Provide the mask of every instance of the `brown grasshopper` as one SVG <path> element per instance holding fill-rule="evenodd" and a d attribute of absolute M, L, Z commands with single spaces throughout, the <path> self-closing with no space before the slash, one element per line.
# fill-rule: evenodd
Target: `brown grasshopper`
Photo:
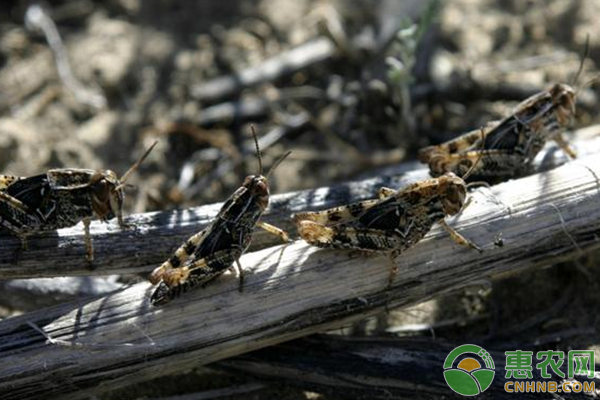
<path fill-rule="evenodd" d="M 430 230 L 435 223 L 441 224 L 458 244 L 482 251 L 479 247 L 465 238 L 446 223 L 445 217 L 457 214 L 467 206 L 467 186 L 464 180 L 450 172 L 439 177 L 418 182 L 398 191 L 384 187 L 379 190 L 378 199 L 368 200 L 321 211 L 298 213 L 292 216 L 301 238 L 312 245 L 323 248 L 353 249 L 369 252 L 387 253 L 393 259 L 422 239 Z M 388 283 L 392 283 L 396 271 L 393 265 Z"/>
<path fill-rule="evenodd" d="M 140 165 L 157 143 L 156 141 L 133 166 L 120 178 L 111 170 L 71 169 L 53 169 L 43 174 L 30 177 L 19 177 L 0 174 L 0 227 L 23 240 L 23 248 L 27 247 L 27 237 L 39 233 L 73 226 L 83 221 L 85 231 L 86 257 L 90 263 L 93 259 L 93 247 L 89 230 L 91 220 L 98 219 L 105 221 L 116 216 L 120 227 L 127 227 L 123 220 L 122 211 L 125 183 L 129 177 Z"/>
<path fill-rule="evenodd" d="M 419 161 L 428 164 L 432 176 L 440 176 L 450 171 L 460 176 L 473 166 L 477 158 L 481 155 L 481 162 L 471 175 L 471 179 L 494 183 L 525 175 L 530 171 L 533 160 L 548 140 L 554 140 L 569 157 L 575 158 L 576 154 L 561 134 L 571 122 L 575 114 L 575 92 L 571 86 L 563 84 L 556 84 L 549 89 L 529 97 L 515 108 L 512 114 L 500 121 L 489 123 L 483 130 L 483 139 L 479 130 L 468 132 L 448 142 L 435 146 L 425 147 L 419 151 Z"/>
<path fill-rule="evenodd" d="M 481 156 L 481 161 L 470 176 L 474 180 L 495 183 L 525 175 L 531 171 L 533 160 L 548 140 L 553 140 L 570 158 L 576 158 L 576 153 L 561 134 L 570 126 L 575 115 L 577 81 L 582 71 L 589 44 L 588 38 L 579 68 L 571 85 L 563 84 L 555 84 L 548 89 L 531 96 L 519 104 L 510 115 L 502 120 L 489 123 L 483 130 L 483 138 L 479 130 L 471 131 L 443 144 L 431 146 L 421 149 L 419 153 L 419 161 L 428 164 L 432 176 L 437 177 L 449 171 L 461 176 L 474 165 L 476 159 Z M 593 80 L 584 85 L 592 84 Z"/>
<path fill-rule="evenodd" d="M 259 165 L 259 175 L 248 175 L 242 185 L 228 198 L 211 224 L 203 230 L 192 236 L 165 262 L 153 271 L 150 278 L 151 283 L 159 285 L 151 297 L 151 303 L 156 306 L 164 304 L 186 292 L 193 287 L 200 284 L 205 285 L 235 265 L 238 271 L 240 292 L 243 285 L 243 272 L 239 259 L 250 245 L 255 227 L 259 227 L 278 236 L 285 242 L 289 241 L 287 233 L 269 224 L 259 221 L 269 203 L 269 177 L 275 169 L 291 152 L 285 154 L 276 161 L 267 174 L 263 176 L 262 160 L 255 132 L 252 128 Z"/>

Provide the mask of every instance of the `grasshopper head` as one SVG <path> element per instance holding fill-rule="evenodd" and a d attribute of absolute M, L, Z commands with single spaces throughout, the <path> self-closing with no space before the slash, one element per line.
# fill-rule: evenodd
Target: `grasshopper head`
<path fill-rule="evenodd" d="M 277 167 L 291 152 L 287 152 L 276 161 L 264 176 L 263 173 L 262 157 L 257 136 L 253 126 L 251 126 L 252 133 L 256 149 L 256 153 L 259 167 L 259 171 L 257 175 L 250 175 L 245 178 L 242 187 L 246 189 L 246 193 L 248 193 L 253 202 L 258 205 L 261 215 L 266 209 L 269 202 L 269 187 L 268 180 L 272 173 Z"/>
<path fill-rule="evenodd" d="M 467 188 L 463 179 L 457 176 L 453 172 L 448 172 L 439 178 L 440 188 L 440 197 L 444 213 L 448 215 L 454 215 L 458 214 L 465 204 L 467 195 Z"/>
<path fill-rule="evenodd" d="M 119 178 L 116 173 L 110 170 L 99 171 L 94 174 L 91 179 L 90 185 L 92 192 L 92 208 L 97 217 L 103 220 L 107 220 L 116 216 L 121 227 L 127 226 L 123 221 L 122 210 L 123 204 L 125 183 L 130 175 L 136 170 L 149 154 L 158 142 L 156 140 L 137 161 Z"/>
<path fill-rule="evenodd" d="M 267 208 L 269 200 L 269 187 L 267 178 L 262 175 L 248 175 L 243 182 L 243 186 L 247 191 L 251 198 L 255 199 L 262 212 Z"/>
<path fill-rule="evenodd" d="M 100 219 L 104 220 L 112 218 L 116 216 L 120 218 L 123 202 L 124 194 L 123 187 L 116 174 L 110 170 L 99 171 L 92 176 L 90 184 L 92 192 L 92 207 L 94 212 Z"/>
<path fill-rule="evenodd" d="M 559 123 L 563 126 L 568 125 L 571 121 L 575 114 L 575 107 L 576 95 L 575 91 L 571 86 L 564 84 L 555 84 L 549 91 L 551 95 L 553 105 L 556 107 L 556 113 Z"/>

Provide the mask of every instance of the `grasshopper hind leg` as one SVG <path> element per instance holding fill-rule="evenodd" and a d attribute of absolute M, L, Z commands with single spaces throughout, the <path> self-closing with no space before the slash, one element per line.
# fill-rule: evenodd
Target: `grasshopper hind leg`
<path fill-rule="evenodd" d="M 183 295 L 196 286 L 201 285 L 204 287 L 219 276 L 221 272 L 216 272 L 209 275 L 205 275 L 202 277 L 191 275 L 183 282 L 172 286 L 170 286 L 162 280 L 151 296 L 150 302 L 154 306 L 162 306 Z"/>
<path fill-rule="evenodd" d="M 169 288 L 166 283 L 161 281 L 158 286 L 154 291 L 151 296 L 150 300 L 152 305 L 157 306 L 163 305 L 171 301 L 175 297 L 175 289 Z"/>
<path fill-rule="evenodd" d="M 560 148 L 572 159 L 578 158 L 577 157 L 577 153 L 569 144 L 564 138 L 562 134 L 560 133 L 554 137 L 554 140 L 559 147 Z"/>
<path fill-rule="evenodd" d="M 258 221 L 260 222 L 257 222 L 256 226 L 264 230 L 269 233 L 279 237 L 284 243 L 289 243 L 290 241 L 289 236 L 286 231 L 285 231 L 270 224 L 266 223 L 262 221 Z"/>
<path fill-rule="evenodd" d="M 206 234 L 206 230 L 203 230 L 191 236 L 183 245 L 179 247 L 169 259 L 151 273 L 149 279 L 152 284 L 158 284 L 165 276 L 169 276 L 182 265 L 184 265 L 189 258 L 197 249 Z"/>
<path fill-rule="evenodd" d="M 167 269 L 157 268 L 158 273 L 151 277 L 159 280 L 158 285 L 151 297 L 151 304 L 157 306 L 165 304 L 187 292 L 192 288 L 198 285 L 202 285 L 203 287 L 221 275 L 224 271 L 233 266 L 237 261 L 241 255 L 241 250 L 237 248 L 218 251 L 204 258 L 191 262 L 184 266 L 173 268 L 172 266 Z M 239 265 L 240 270 L 241 272 L 241 265 Z"/>
<path fill-rule="evenodd" d="M 447 224 L 443 219 L 440 223 L 445 230 L 449 233 L 451 237 L 457 244 L 477 250 L 481 253 L 483 250 L 478 246 L 474 243 L 463 236 Z"/>

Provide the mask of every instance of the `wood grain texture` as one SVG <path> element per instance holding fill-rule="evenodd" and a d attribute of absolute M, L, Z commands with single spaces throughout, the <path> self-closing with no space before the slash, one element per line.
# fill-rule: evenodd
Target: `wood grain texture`
<path fill-rule="evenodd" d="M 95 252 L 93 268 L 89 267 L 85 259 L 85 247 L 82 224 L 69 228 L 34 236 L 28 240 L 28 251 L 21 251 L 21 240 L 0 231 L 0 279 L 66 276 L 79 276 L 148 273 L 164 261 L 189 237 L 204 228 L 218 212 L 223 203 L 219 203 L 175 211 L 138 214 L 127 216 L 125 221 L 136 228 L 121 231 L 116 222 L 103 223 L 96 221 L 90 225 Z M 383 170 L 376 177 L 321 188 L 306 190 L 271 196 L 270 205 L 262 220 L 289 231 L 292 237 L 296 237 L 296 231 L 289 218 L 292 213 L 303 211 L 323 209 L 352 202 L 374 198 L 377 191 L 381 186 L 400 188 L 408 184 L 428 177 L 428 172 L 421 164 L 414 162 Z M 580 136 L 587 139 L 575 142 L 575 148 L 582 156 L 600 153 L 600 139 L 596 136 L 590 139 L 589 128 L 581 131 Z M 538 165 L 545 169 L 566 163 L 567 159 L 556 147 L 550 146 L 538 158 Z M 280 243 L 276 237 L 258 229 L 254 235 L 251 251 Z M 597 136 L 597 129 L 591 133 Z"/>
<path fill-rule="evenodd" d="M 150 307 L 148 300 L 153 288 L 145 282 L 107 296 L 53 307 L 16 317 L 0 322 L 0 399 L 35 398 L 78 398 L 220 360 L 317 332 L 335 328 L 380 311 L 385 307 L 411 304 L 505 273 L 561 260 L 599 247 L 600 213 L 600 159 L 592 155 L 550 171 L 475 191 L 473 202 L 462 215 L 449 221 L 452 226 L 483 248 L 485 253 L 459 247 L 438 226 L 422 241 L 397 258 L 398 274 L 391 288 L 386 286 L 390 262 L 387 256 L 365 256 L 355 252 L 316 249 L 300 242 L 285 246 L 277 246 L 244 255 L 240 262 L 247 269 L 245 291 L 239 294 L 235 276 L 226 274 L 209 287 L 193 291 L 161 308 Z M 503 247 L 494 244 L 499 233 L 503 236 Z"/>

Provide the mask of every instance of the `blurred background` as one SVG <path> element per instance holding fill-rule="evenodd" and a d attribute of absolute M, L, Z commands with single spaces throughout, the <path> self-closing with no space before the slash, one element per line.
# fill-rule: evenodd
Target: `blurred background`
<path fill-rule="evenodd" d="M 266 166 L 289 149 L 294 153 L 276 170 L 270 185 L 274 194 L 378 175 L 383 168 L 415 159 L 419 147 L 439 143 L 504 116 L 520 101 L 556 82 L 570 83 L 579 68 L 588 34 L 591 42 L 579 83 L 595 77 L 600 51 L 600 2 L 589 0 L 456 0 L 452 2 L 407 0 L 243 0 L 199 1 L 135 0 L 27 2 L 6 0 L 0 9 L 0 173 L 25 176 L 60 167 L 110 169 L 123 173 L 156 138 L 160 143 L 129 182 L 136 187 L 127 194 L 127 213 L 190 207 L 225 200 L 249 173 L 258 172 L 250 125 L 257 129 Z M 550 325 L 554 331 L 570 330 L 552 346 L 589 346 L 598 325 L 598 285 L 591 275 L 599 272 L 594 254 L 577 260 L 509 277 L 354 325 L 336 334 L 432 336 L 464 342 L 473 337 L 537 337 Z M 218 374 L 207 380 L 207 371 L 194 371 L 174 384 L 164 381 L 115 393 L 106 398 L 150 398 L 216 388 L 245 381 L 243 377 Z M 594 88 L 579 91 L 575 127 L 597 124 L 599 108 Z M 323 395 L 277 385 L 270 385 L 233 398 L 319 398 Z M 0 301 L 3 317 L 24 311 Z"/>

